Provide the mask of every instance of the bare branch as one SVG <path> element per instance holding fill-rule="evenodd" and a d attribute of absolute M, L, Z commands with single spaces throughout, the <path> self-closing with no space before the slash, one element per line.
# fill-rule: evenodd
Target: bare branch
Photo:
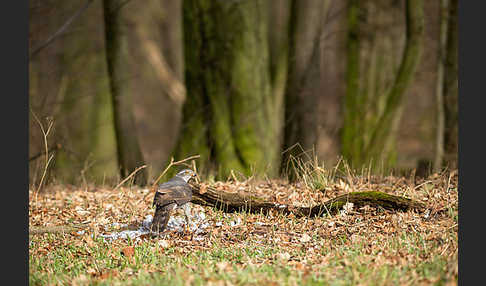
<path fill-rule="evenodd" d="M 49 120 L 47 130 L 45 130 L 43 125 L 40 121 L 35 113 L 34 113 L 31 108 L 31 112 L 34 118 L 37 122 L 39 125 L 43 135 L 45 150 L 45 161 L 43 173 L 41 177 L 41 179 L 37 188 L 35 192 L 35 198 L 37 197 L 37 193 L 39 192 L 41 188 L 46 175 L 49 164 L 53 158 L 53 155 L 49 156 L 48 142 L 47 139 L 50 131 L 54 123 L 52 120 Z"/>
<path fill-rule="evenodd" d="M 73 21 L 81 15 L 89 6 L 93 1 L 94 0 L 87 0 L 85 4 L 72 15 L 59 29 L 46 40 L 36 48 L 32 52 L 29 57 L 29 62 L 31 58 L 32 58 L 51 43 L 54 40 L 67 30 L 67 28 L 71 25 Z"/>
<path fill-rule="evenodd" d="M 128 176 L 117 185 L 114 189 L 115 190 L 117 189 L 133 176 L 140 170 L 141 170 L 147 167 L 147 165 L 143 165 L 137 168 Z"/>
<path fill-rule="evenodd" d="M 29 158 L 29 162 L 33 161 L 46 154 L 45 151 L 44 152 L 40 152 L 37 154 Z M 63 147 L 62 146 L 61 144 L 57 144 L 48 149 L 48 152 L 51 152 L 59 150 Z"/>
<path fill-rule="evenodd" d="M 168 88 L 168 95 L 171 100 L 179 106 L 182 106 L 186 99 L 186 90 L 184 84 L 178 79 L 170 68 L 165 59 L 163 55 L 158 48 L 155 42 L 152 41 L 147 38 L 142 41 L 142 45 L 147 55 L 150 62 L 155 70 L 158 77 L 161 82 L 165 84 Z"/>

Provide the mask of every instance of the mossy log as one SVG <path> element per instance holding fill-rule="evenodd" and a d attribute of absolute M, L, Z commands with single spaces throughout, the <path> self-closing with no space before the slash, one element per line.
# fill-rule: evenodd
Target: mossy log
<path fill-rule="evenodd" d="M 342 208 L 347 203 L 353 203 L 355 207 L 361 207 L 367 205 L 375 207 L 379 207 L 390 210 L 399 210 L 403 211 L 412 210 L 422 211 L 426 208 L 424 204 L 407 198 L 376 191 L 353 192 L 339 196 L 317 205 L 310 207 L 303 207 L 288 205 L 284 205 L 268 200 L 259 197 L 242 195 L 241 193 L 220 191 L 213 188 L 208 188 L 202 193 L 196 185 L 193 195 L 192 203 L 219 208 L 226 212 L 234 212 L 243 211 L 253 213 L 267 213 L 271 210 L 286 214 L 293 214 L 298 217 L 307 216 L 311 217 L 318 216 L 329 213 L 335 213 Z"/>

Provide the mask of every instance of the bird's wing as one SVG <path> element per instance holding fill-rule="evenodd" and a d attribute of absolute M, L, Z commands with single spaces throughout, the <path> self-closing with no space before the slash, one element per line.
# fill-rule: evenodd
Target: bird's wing
<path fill-rule="evenodd" d="M 191 187 L 185 183 L 183 184 L 167 187 L 161 186 L 155 194 L 153 204 L 156 206 L 165 206 L 174 203 L 179 206 L 191 201 L 192 197 L 192 192 Z"/>

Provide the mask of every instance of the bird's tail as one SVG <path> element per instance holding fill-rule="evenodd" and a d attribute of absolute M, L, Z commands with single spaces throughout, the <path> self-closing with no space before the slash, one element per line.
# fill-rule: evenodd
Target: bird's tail
<path fill-rule="evenodd" d="M 151 230 L 154 232 L 160 232 L 164 231 L 167 225 L 168 221 L 170 217 L 170 211 L 169 209 L 165 207 L 157 206 L 151 226 Z"/>

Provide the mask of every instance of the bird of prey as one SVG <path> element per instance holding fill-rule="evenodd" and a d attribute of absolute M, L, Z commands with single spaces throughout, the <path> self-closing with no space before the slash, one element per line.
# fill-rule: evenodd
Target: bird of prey
<path fill-rule="evenodd" d="M 196 176 L 196 173 L 190 169 L 184 169 L 175 175 L 173 178 L 166 182 L 159 185 L 154 197 L 153 204 L 156 208 L 151 227 L 152 232 L 162 232 L 166 227 L 172 211 L 178 208 L 183 208 L 186 219 L 186 225 L 188 228 L 190 221 L 189 206 L 187 203 L 191 201 L 192 197 L 192 190 L 188 182 L 191 179 Z"/>

